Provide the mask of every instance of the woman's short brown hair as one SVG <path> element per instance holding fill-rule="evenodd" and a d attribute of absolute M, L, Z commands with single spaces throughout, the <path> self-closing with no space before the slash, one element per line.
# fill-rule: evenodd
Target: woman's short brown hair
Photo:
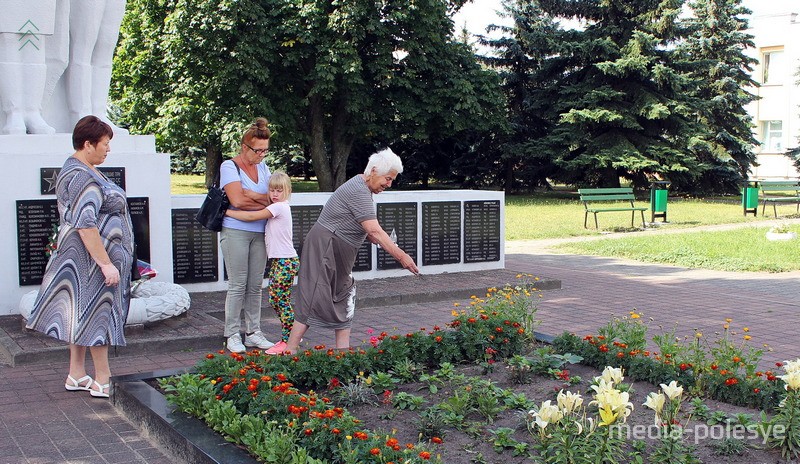
<path fill-rule="evenodd" d="M 260 117 L 253 122 L 245 132 L 242 139 L 242 143 L 249 144 L 254 139 L 258 139 L 269 140 L 271 136 L 271 132 L 268 126 L 268 119 Z"/>
<path fill-rule="evenodd" d="M 80 119 L 76 124 L 73 130 L 72 137 L 73 148 L 76 150 L 82 149 L 87 140 L 93 147 L 106 135 L 109 139 L 113 138 L 113 130 L 109 125 L 96 116 L 92 115 L 87 115 Z"/>

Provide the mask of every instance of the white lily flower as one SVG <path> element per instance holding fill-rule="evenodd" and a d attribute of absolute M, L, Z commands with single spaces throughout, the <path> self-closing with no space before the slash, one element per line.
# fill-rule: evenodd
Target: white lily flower
<path fill-rule="evenodd" d="M 567 391 L 561 390 L 557 396 L 557 403 L 560 408 L 565 412 L 569 413 L 573 412 L 579 408 L 583 403 L 583 398 L 578 394 Z"/>
<path fill-rule="evenodd" d="M 673 380 L 668 385 L 660 384 L 660 386 L 669 399 L 673 400 L 680 397 L 683 391 L 683 387 L 678 385 L 677 381 Z"/>
<path fill-rule="evenodd" d="M 666 398 L 663 393 L 650 392 L 643 406 L 645 406 L 655 411 L 657 417 L 661 415 Z"/>
<path fill-rule="evenodd" d="M 793 390 L 800 390 L 800 370 L 796 370 L 785 375 L 778 377 L 785 383 L 785 387 L 788 391 L 790 389 Z"/>
<path fill-rule="evenodd" d="M 786 372 L 789 373 L 800 371 L 800 358 L 797 359 L 793 361 L 784 361 L 784 366 L 783 366 Z"/>
<path fill-rule="evenodd" d="M 544 430 L 549 423 L 557 422 L 563 418 L 563 414 L 558 406 L 551 404 L 551 400 L 545 400 L 537 412 L 533 412 L 533 416 L 535 419 L 535 423 Z"/>
<path fill-rule="evenodd" d="M 600 378 L 601 378 L 612 384 L 618 384 L 622 382 L 624 378 L 622 368 L 615 368 L 607 365 L 601 374 Z"/>

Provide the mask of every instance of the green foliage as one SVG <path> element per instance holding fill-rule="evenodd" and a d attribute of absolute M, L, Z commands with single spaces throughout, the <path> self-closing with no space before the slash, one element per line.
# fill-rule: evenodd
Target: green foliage
<path fill-rule="evenodd" d="M 367 384 L 365 379 L 359 376 L 354 381 L 343 384 L 341 387 L 335 390 L 335 397 L 338 403 L 345 407 L 351 407 L 356 405 L 367 404 L 373 405 L 377 404 L 376 400 L 376 396 L 371 386 Z"/>
<path fill-rule="evenodd" d="M 398 409 L 405 410 L 411 410 L 409 411 L 418 410 L 425 402 L 425 398 L 421 396 L 411 394 L 404 392 L 399 392 L 393 396 L 392 402 L 392 406 Z"/>
<path fill-rule="evenodd" d="M 445 433 L 446 420 L 443 411 L 437 407 L 431 407 L 420 413 L 417 423 L 417 429 L 423 439 L 430 439 L 434 437 L 444 437 Z"/>

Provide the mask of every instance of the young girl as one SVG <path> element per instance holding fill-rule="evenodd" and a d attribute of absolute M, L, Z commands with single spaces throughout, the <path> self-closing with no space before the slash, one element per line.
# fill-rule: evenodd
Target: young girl
<path fill-rule="evenodd" d="M 288 202 L 291 192 L 291 181 L 287 174 L 276 170 L 269 179 L 268 188 L 268 194 L 271 204 L 264 209 L 259 211 L 227 210 L 225 214 L 239 220 L 248 221 L 268 219 L 265 229 L 265 237 L 268 258 L 272 260 L 268 275 L 269 281 L 268 291 L 270 303 L 282 324 L 282 340 L 273 346 L 280 352 L 284 349 L 294 322 L 294 313 L 291 302 L 291 291 L 294 278 L 298 274 L 299 260 L 293 245 L 293 237 L 291 209 Z"/>

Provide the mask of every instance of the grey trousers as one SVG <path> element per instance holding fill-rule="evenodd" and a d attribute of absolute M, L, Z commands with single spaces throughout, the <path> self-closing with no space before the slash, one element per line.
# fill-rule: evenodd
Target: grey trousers
<path fill-rule="evenodd" d="M 223 227 L 220 240 L 225 266 L 228 276 L 228 288 L 225 305 L 225 323 L 224 336 L 229 337 L 240 332 L 241 318 L 242 311 L 245 316 L 246 332 L 251 333 L 260 330 L 262 288 L 267 259 L 264 237 L 264 233 L 251 232 Z"/>

